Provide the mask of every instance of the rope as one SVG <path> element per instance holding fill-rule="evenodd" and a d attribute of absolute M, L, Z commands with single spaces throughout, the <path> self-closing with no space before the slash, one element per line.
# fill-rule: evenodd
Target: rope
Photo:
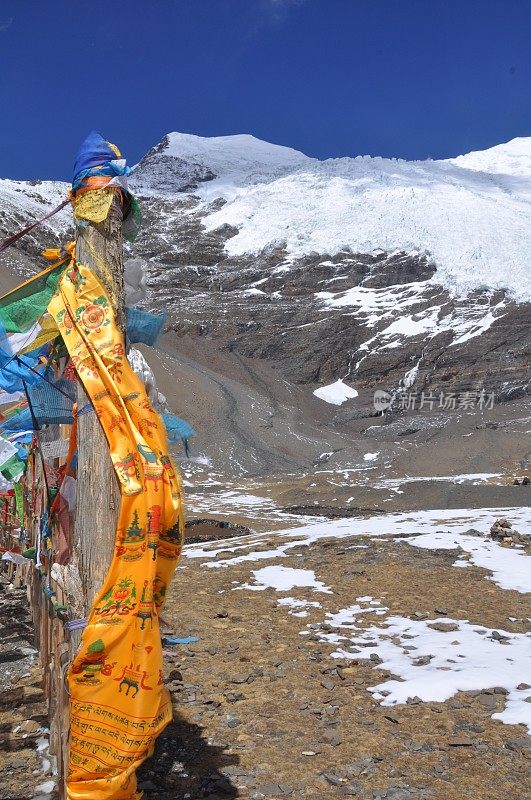
<path fill-rule="evenodd" d="M 8 248 L 25 235 L 44 222 L 52 217 L 69 204 L 70 199 L 68 198 L 47 214 L 33 223 L 27 226 L 23 229 L 12 235 L 0 242 L 0 253 Z"/>

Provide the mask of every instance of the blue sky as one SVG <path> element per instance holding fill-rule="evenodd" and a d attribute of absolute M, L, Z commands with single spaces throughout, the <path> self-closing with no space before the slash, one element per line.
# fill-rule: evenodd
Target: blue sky
<path fill-rule="evenodd" d="M 0 0 L 0 106 L 3 112 L 0 133 L 0 177 L 69 179 L 77 145 L 93 127 L 119 145 L 131 164 L 171 130 L 207 135 L 246 133 L 320 157 L 366 154 L 411 158 L 446 157 L 531 134 L 531 0 L 167 0 Z"/>

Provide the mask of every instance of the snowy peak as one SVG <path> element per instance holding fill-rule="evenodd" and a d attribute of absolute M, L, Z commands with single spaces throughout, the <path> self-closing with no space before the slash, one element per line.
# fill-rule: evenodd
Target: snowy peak
<path fill-rule="evenodd" d="M 175 132 L 168 134 L 165 154 L 180 158 L 207 168 L 220 177 L 227 175 L 241 175 L 260 174 L 274 176 L 280 171 L 296 168 L 313 160 L 292 148 L 269 143 L 247 134 L 243 134 L 215 137 L 203 137 Z"/>
<path fill-rule="evenodd" d="M 225 243 L 225 252 L 233 257 L 260 253 L 273 247 L 285 251 L 288 262 L 312 252 L 332 256 L 344 250 L 364 254 L 379 252 L 426 256 L 438 271 L 435 280 L 461 295 L 484 288 L 508 290 L 515 299 L 531 299 L 531 277 L 528 265 L 531 258 L 531 138 L 519 138 L 484 151 L 445 160 L 410 161 L 366 156 L 323 160 L 311 158 L 291 148 L 270 144 L 247 134 L 209 138 L 173 132 L 167 135 L 136 167 L 132 180 L 133 189 L 144 196 L 173 198 L 186 191 L 198 198 L 202 223 L 208 232 L 227 226 L 238 232 Z"/>
<path fill-rule="evenodd" d="M 204 137 L 175 132 L 169 134 L 143 158 L 134 171 L 131 184 L 146 194 L 169 194 L 195 188 L 200 184 L 214 180 L 216 185 L 204 191 L 224 193 L 232 186 L 244 186 L 274 180 L 313 160 L 291 148 L 269 143 L 247 134 L 213 137 Z"/>
<path fill-rule="evenodd" d="M 531 178 L 531 137 L 518 137 L 507 142 L 482 151 L 476 151 L 447 160 L 451 163 L 463 168 L 495 174 L 504 174 L 522 178 L 524 177 Z"/>

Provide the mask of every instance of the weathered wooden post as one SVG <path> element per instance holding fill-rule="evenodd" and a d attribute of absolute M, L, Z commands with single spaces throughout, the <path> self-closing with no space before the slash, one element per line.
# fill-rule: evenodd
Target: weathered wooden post
<path fill-rule="evenodd" d="M 80 414 L 78 421 L 78 438 L 77 495 L 71 559 L 69 564 L 66 602 L 73 616 L 80 619 L 87 618 L 95 595 L 102 585 L 112 559 L 116 528 L 120 505 L 120 493 L 117 479 L 111 462 L 108 442 L 96 414 L 92 412 Z M 122 207 L 116 195 L 106 220 L 100 224 L 90 223 L 77 230 L 76 245 L 76 258 L 78 262 L 90 267 L 98 276 L 112 301 L 118 325 L 124 330 L 125 323 L 123 268 Z M 68 761 L 69 701 L 66 691 L 66 670 L 78 650 L 82 629 L 72 630 L 61 655 L 61 691 L 63 698 L 56 723 L 58 729 L 54 738 L 58 745 L 57 752 L 61 783 L 60 789 L 65 797 L 66 765 Z M 83 409 L 89 402 L 80 378 L 78 392 L 78 409 Z"/>
<path fill-rule="evenodd" d="M 108 443 L 96 414 L 87 412 L 78 418 L 78 441 L 77 498 L 73 548 L 74 557 L 78 562 L 82 593 L 83 612 L 80 616 L 86 617 L 96 593 L 102 584 L 112 557 L 120 500 L 119 486 L 110 458 Z M 78 231 L 76 243 L 76 257 L 78 262 L 90 267 L 98 276 L 112 301 L 118 325 L 123 329 L 125 317 L 124 304 L 122 216 L 122 208 L 116 197 L 107 219 L 99 224 L 90 223 Z M 78 394 L 78 409 L 82 408 L 89 402 L 80 379 Z M 80 639 L 80 633 L 71 640 L 75 650 Z"/>

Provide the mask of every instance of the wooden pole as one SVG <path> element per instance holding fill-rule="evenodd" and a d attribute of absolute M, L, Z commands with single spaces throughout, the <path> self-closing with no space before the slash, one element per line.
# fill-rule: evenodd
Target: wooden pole
<path fill-rule="evenodd" d="M 78 454 L 76 515 L 73 543 L 73 557 L 77 560 L 82 593 L 82 608 L 79 617 L 86 617 L 96 593 L 102 585 L 112 558 L 116 527 L 120 505 L 120 494 L 118 482 L 111 462 L 108 444 L 99 421 L 94 412 L 80 415 L 78 422 Z M 78 262 L 91 268 L 101 281 L 110 297 L 118 325 L 123 331 L 125 318 L 124 301 L 122 217 L 122 209 L 116 198 L 106 220 L 100 224 L 90 224 L 78 233 L 76 244 L 76 258 Z M 78 394 L 78 410 L 90 403 L 80 380 Z M 76 649 L 80 637 L 79 633 L 73 640 Z"/>
<path fill-rule="evenodd" d="M 78 437 L 77 495 L 71 559 L 68 566 L 68 579 L 66 587 L 66 602 L 73 618 L 87 618 L 95 595 L 102 585 L 112 559 L 116 528 L 120 507 L 119 485 L 111 461 L 108 443 L 96 414 L 92 412 L 81 415 L 78 419 Z M 76 260 L 92 269 L 103 284 L 111 300 L 118 325 L 124 331 L 125 323 L 123 267 L 122 207 L 116 197 L 107 218 L 102 224 L 90 224 L 78 230 L 76 242 Z M 61 676 L 62 712 L 57 715 L 55 737 L 59 745 L 56 751 L 58 755 L 59 788 L 66 797 L 65 781 L 68 758 L 69 701 L 66 691 L 66 670 L 78 650 L 82 630 L 73 631 L 57 655 L 61 662 L 59 672 Z M 90 403 L 80 379 L 77 400 L 79 410 Z"/>

